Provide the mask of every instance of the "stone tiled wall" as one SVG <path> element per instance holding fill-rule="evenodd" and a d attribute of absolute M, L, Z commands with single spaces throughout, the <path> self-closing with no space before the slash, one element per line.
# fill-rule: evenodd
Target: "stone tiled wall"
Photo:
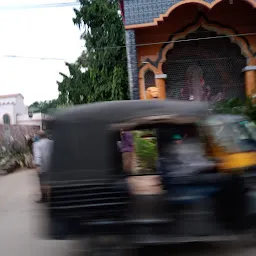
<path fill-rule="evenodd" d="M 164 14 L 171 6 L 183 0 L 124 0 L 125 25 L 139 24 L 152 22 L 154 19 L 160 16 L 160 14 Z M 215 0 L 206 0 L 204 1 L 210 3 L 214 1 Z"/>
<path fill-rule="evenodd" d="M 128 72 L 129 76 L 130 94 L 130 98 L 133 99 L 139 99 L 139 94 L 138 75 L 138 70 L 137 53 L 136 49 L 135 32 L 134 30 L 127 30 L 126 33 L 126 40 L 127 58 Z"/>

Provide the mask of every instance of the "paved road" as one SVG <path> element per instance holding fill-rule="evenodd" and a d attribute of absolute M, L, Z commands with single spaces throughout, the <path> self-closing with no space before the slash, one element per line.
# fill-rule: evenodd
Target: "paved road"
<path fill-rule="evenodd" d="M 23 171 L 3 177 L 0 177 L 0 249 L 1 255 L 16 256 L 36 256 L 57 256 L 61 255 L 62 256 L 71 255 L 70 250 L 74 249 L 73 242 L 38 240 L 40 227 L 42 224 L 42 217 L 40 213 L 42 212 L 41 205 L 34 203 L 38 196 L 37 185 L 37 180 L 33 171 Z"/>
<path fill-rule="evenodd" d="M 85 254 L 75 241 L 51 241 L 39 239 L 40 235 L 40 230 L 43 225 L 42 206 L 35 204 L 34 202 L 38 193 L 37 188 L 37 180 L 33 171 L 23 171 L 0 178 L 0 249 L 1 255 L 16 256 L 68 256 L 80 256 Z M 184 255 L 197 256 L 205 255 L 232 256 L 251 256 L 256 255 L 256 239 L 254 247 L 254 242 L 248 243 L 228 243 L 223 244 L 198 246 L 199 245 L 175 246 L 161 251 L 161 252 L 152 249 L 144 250 L 143 254 L 148 256 L 151 255 L 173 255 L 186 256 Z"/>

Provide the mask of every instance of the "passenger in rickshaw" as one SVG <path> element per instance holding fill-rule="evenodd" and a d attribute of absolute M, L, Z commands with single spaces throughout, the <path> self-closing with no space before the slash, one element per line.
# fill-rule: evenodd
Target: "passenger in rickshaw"
<path fill-rule="evenodd" d="M 132 172 L 133 158 L 133 152 L 134 148 L 133 141 L 133 136 L 131 132 L 129 131 L 127 131 L 121 130 L 121 137 L 120 150 L 122 154 L 123 162 L 123 167 L 126 173 L 130 173 Z"/>

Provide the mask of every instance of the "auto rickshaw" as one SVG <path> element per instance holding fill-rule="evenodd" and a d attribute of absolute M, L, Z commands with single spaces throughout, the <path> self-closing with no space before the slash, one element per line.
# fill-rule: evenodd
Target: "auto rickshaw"
<path fill-rule="evenodd" d="M 234 234 L 239 236 L 250 231 L 254 232 L 254 198 L 253 187 L 255 183 L 255 170 L 256 158 L 252 156 L 255 152 L 255 126 L 247 118 L 240 116 L 222 116 L 210 114 L 206 103 L 198 102 L 147 100 L 143 101 L 126 101 L 95 103 L 63 110 L 56 115 L 52 123 L 52 137 L 54 144 L 50 165 L 48 181 L 50 192 L 48 206 L 49 234 L 52 239 L 86 238 L 92 254 L 96 252 L 100 255 L 122 255 L 127 249 L 135 249 L 142 246 L 203 241 L 222 241 L 226 239 L 234 239 Z M 147 175 L 135 175 L 122 171 L 122 157 L 117 144 L 120 139 L 120 130 L 152 129 L 156 129 L 159 159 L 155 176 L 159 182 L 150 187 L 160 186 L 158 192 L 141 194 L 134 191 L 130 179 L 144 179 Z M 173 150 L 173 135 L 178 133 L 184 140 L 179 154 Z M 231 140 L 237 147 L 227 144 L 226 139 Z M 237 154 L 236 159 L 232 158 L 232 153 Z"/>

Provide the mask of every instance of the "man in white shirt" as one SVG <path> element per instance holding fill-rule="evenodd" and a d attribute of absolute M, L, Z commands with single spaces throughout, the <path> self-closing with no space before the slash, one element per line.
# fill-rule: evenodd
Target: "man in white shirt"
<path fill-rule="evenodd" d="M 46 177 L 48 171 L 50 160 L 52 149 L 52 147 L 53 141 L 52 141 L 48 139 L 46 134 L 43 130 L 38 133 L 39 137 L 39 141 L 35 142 L 34 141 L 33 148 L 34 164 L 35 164 L 37 172 L 39 177 L 41 192 L 41 199 L 37 202 L 41 203 L 42 202 L 46 202 L 48 197 L 48 188 L 47 184 Z"/>

